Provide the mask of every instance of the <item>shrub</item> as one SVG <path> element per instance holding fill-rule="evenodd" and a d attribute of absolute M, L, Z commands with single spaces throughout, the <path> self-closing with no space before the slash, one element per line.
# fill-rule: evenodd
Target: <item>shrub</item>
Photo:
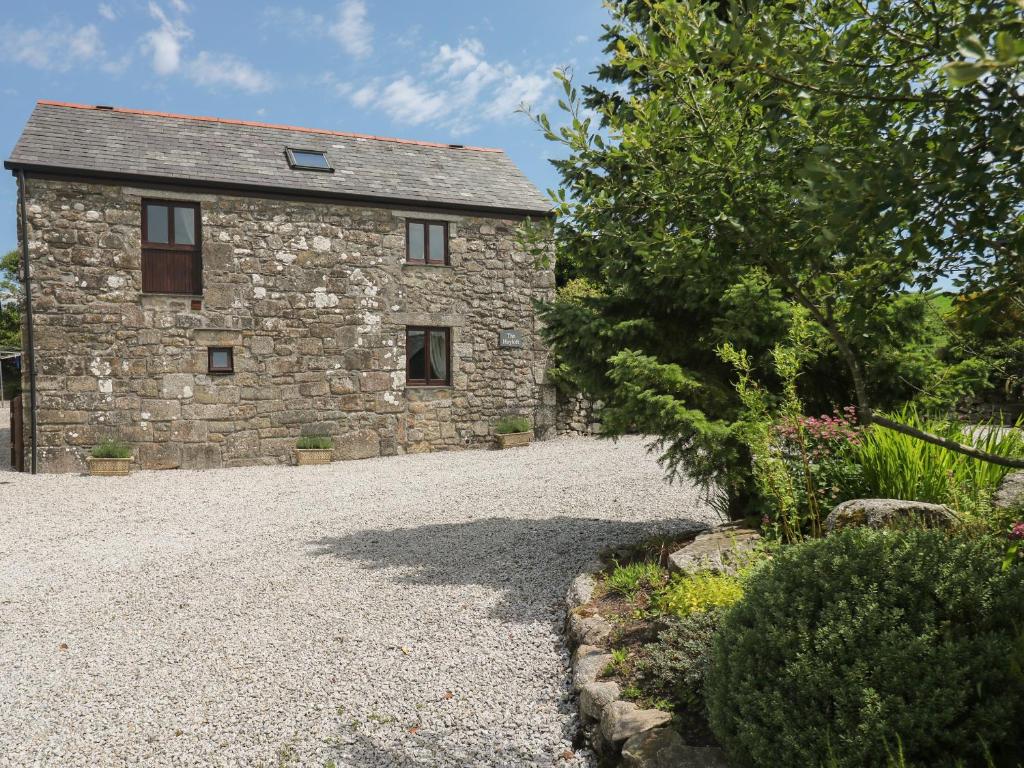
<path fill-rule="evenodd" d="M 526 432 L 530 430 L 530 421 L 526 417 L 516 416 L 509 416 L 503 418 L 497 422 L 495 429 L 497 434 L 508 434 Z"/>
<path fill-rule="evenodd" d="M 1008 472 L 1008 468 L 975 459 L 885 428 L 871 427 L 863 433 L 861 443 L 855 450 L 856 461 L 863 467 L 863 476 L 870 494 L 876 497 L 905 499 L 947 504 L 959 512 L 972 512 L 987 507 L 992 494 Z M 1024 456 L 1024 440 L 1019 431 L 994 429 L 992 423 L 979 426 L 922 417 L 912 408 L 891 417 L 902 422 L 963 443 L 974 443 L 989 452 L 1004 456 Z M 1024 419 L 1017 425 L 1024 426 Z"/>
<path fill-rule="evenodd" d="M 113 439 L 105 439 L 91 449 L 91 456 L 94 458 L 131 458 L 132 454 L 131 449 L 125 442 Z"/>
<path fill-rule="evenodd" d="M 662 569 L 656 563 L 640 561 L 624 565 L 616 565 L 606 578 L 605 583 L 606 588 L 611 592 L 622 595 L 632 600 L 642 589 L 654 589 L 661 584 L 663 577 Z"/>
<path fill-rule="evenodd" d="M 1024 712 L 1024 568 L 1001 569 L 999 545 L 990 538 L 949 537 L 938 531 L 891 532 L 854 529 L 785 549 L 746 581 L 744 598 L 728 611 L 716 640 L 706 691 L 711 725 L 720 742 L 739 758 L 756 766 L 796 765 L 850 767 L 886 764 L 887 756 L 901 748 L 908 764 L 949 765 L 961 760 L 972 766 L 982 762 L 986 743 L 1000 765 L 1016 765 L 1024 756 L 1018 728 Z"/>
<path fill-rule="evenodd" d="M 701 572 L 693 575 L 675 575 L 663 590 L 655 596 L 654 606 L 657 611 L 682 617 L 711 608 L 719 608 L 731 605 L 742 597 L 743 591 L 740 579 L 735 576 L 705 572 Z"/>
<path fill-rule="evenodd" d="M 299 449 L 331 449 L 333 446 L 333 439 L 329 436 L 302 436 L 297 440 L 296 447 Z"/>
<path fill-rule="evenodd" d="M 724 611 L 718 607 L 696 612 L 680 617 L 669 617 L 656 642 L 645 645 L 639 652 L 634 666 L 635 672 L 645 694 L 652 697 L 664 697 L 680 708 L 703 710 L 703 690 L 712 655 L 714 637 L 720 625 Z"/>

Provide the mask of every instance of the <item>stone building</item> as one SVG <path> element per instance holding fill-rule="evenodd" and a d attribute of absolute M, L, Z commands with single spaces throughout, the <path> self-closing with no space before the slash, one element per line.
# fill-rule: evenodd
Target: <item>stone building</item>
<path fill-rule="evenodd" d="M 131 444 L 139 467 L 201 468 L 289 462 L 299 435 L 330 434 L 338 459 L 489 445 L 501 416 L 526 415 L 541 439 L 553 431 L 557 397 L 546 381 L 547 357 L 532 304 L 554 292 L 553 264 L 541 265 L 517 243 L 521 222 L 549 216 L 546 200 L 501 151 L 264 124 L 40 101 L 5 166 L 18 177 L 26 221 L 33 333 L 34 383 L 26 373 L 24 393 L 35 387 L 38 470 L 79 471 L 91 446 L 108 437 Z M 26 431 L 32 416 L 26 393 Z"/>

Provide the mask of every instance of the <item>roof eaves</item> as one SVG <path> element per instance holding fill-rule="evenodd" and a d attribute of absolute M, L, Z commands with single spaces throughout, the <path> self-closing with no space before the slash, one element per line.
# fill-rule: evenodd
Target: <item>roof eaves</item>
<path fill-rule="evenodd" d="M 286 197 L 310 198 L 370 204 L 442 210 L 452 210 L 525 216 L 554 216 L 554 211 L 550 208 L 503 207 L 476 203 L 446 202 L 378 195 L 363 195 L 318 189 L 302 189 L 284 186 L 215 181 L 194 177 L 185 179 L 139 174 L 131 174 L 28 163 L 6 160 L 2 165 L 13 173 L 18 170 L 60 176 L 71 176 L 76 178 L 134 182 L 144 184 L 156 184 L 173 187 L 187 187 L 207 189 L 269 194 Z"/>

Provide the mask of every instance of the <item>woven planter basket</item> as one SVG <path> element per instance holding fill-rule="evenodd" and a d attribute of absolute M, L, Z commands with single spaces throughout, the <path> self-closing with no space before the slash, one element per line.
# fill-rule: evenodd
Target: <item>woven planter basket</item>
<path fill-rule="evenodd" d="M 89 470 L 89 474 L 95 476 L 125 476 L 130 474 L 133 458 L 105 458 L 87 457 L 87 462 Z"/>
<path fill-rule="evenodd" d="M 296 459 L 296 464 L 301 466 L 304 465 L 317 465 L 331 463 L 333 456 L 333 449 L 329 448 L 325 449 L 295 449 Z"/>
<path fill-rule="evenodd" d="M 532 431 L 496 435 L 501 449 L 526 446 L 530 444 L 533 435 Z"/>

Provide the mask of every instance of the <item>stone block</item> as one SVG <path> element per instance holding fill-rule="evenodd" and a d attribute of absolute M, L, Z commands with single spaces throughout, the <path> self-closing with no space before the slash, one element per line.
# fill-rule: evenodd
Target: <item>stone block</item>
<path fill-rule="evenodd" d="M 573 656 L 572 675 L 573 690 L 579 692 L 586 684 L 594 682 L 602 675 L 612 662 L 612 655 L 602 648 L 594 646 L 582 645 L 577 648 Z"/>
<path fill-rule="evenodd" d="M 188 443 L 205 442 L 208 436 L 208 423 L 204 421 L 190 421 L 176 420 L 171 422 L 170 440 L 176 442 Z"/>
<path fill-rule="evenodd" d="M 346 433 L 335 437 L 335 457 L 342 460 L 360 459 L 380 456 L 380 439 L 378 433 L 373 430 L 365 429 Z"/>
<path fill-rule="evenodd" d="M 194 393 L 194 402 L 202 404 L 232 404 L 240 402 L 241 391 L 239 387 L 216 379 L 212 384 L 196 385 Z"/>
<path fill-rule="evenodd" d="M 612 625 L 599 615 L 582 615 L 576 611 L 570 611 L 568 615 L 568 634 L 571 645 L 600 645 L 611 635 Z"/>
<path fill-rule="evenodd" d="M 172 399 L 147 399 L 140 399 L 139 406 L 139 410 L 140 418 L 144 421 L 166 421 L 180 419 L 182 410 L 180 400 Z"/>
<path fill-rule="evenodd" d="M 620 688 L 618 684 L 612 681 L 596 681 L 583 685 L 580 691 L 580 711 L 585 717 L 596 721 L 601 719 L 602 712 L 607 705 L 620 698 Z"/>
<path fill-rule="evenodd" d="M 187 399 L 193 396 L 195 384 L 195 375 L 191 374 L 175 373 L 168 373 L 163 375 L 161 382 L 161 396 L 165 398 L 178 398 Z"/>
<path fill-rule="evenodd" d="M 202 469 L 219 467 L 222 463 L 222 453 L 219 445 L 205 443 L 203 444 L 186 444 L 181 447 L 181 469 Z"/>
<path fill-rule="evenodd" d="M 723 750 L 715 747 L 699 747 L 686 745 L 679 733 L 670 728 L 655 728 L 630 737 L 624 744 L 622 750 L 622 768 L 730 768 Z"/>
<path fill-rule="evenodd" d="M 622 742 L 636 735 L 664 725 L 672 720 L 672 714 L 661 710 L 651 709 L 642 710 L 634 703 L 622 701 L 612 701 L 603 708 L 601 718 L 601 731 L 603 736 L 608 742 L 615 743 Z"/>
<path fill-rule="evenodd" d="M 174 443 L 144 443 L 136 447 L 136 460 L 143 469 L 168 469 L 179 468 L 181 461 L 181 447 Z"/>

